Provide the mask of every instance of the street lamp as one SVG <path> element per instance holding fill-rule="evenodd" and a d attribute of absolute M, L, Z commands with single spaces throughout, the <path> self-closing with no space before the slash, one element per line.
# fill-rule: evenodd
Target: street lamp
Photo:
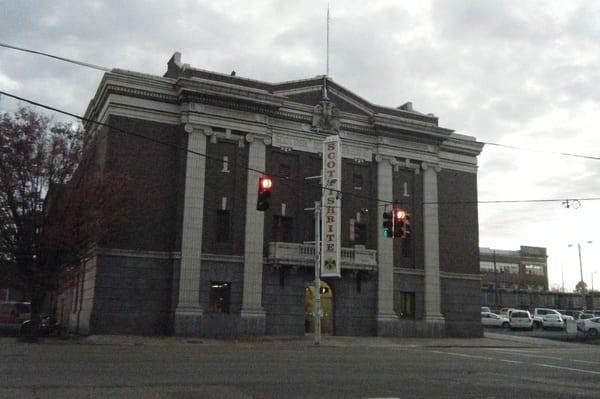
<path fill-rule="evenodd" d="M 594 288 L 594 275 L 599 273 L 596 271 L 595 271 L 591 273 L 591 288 L 592 294 L 593 296 Z"/>
<path fill-rule="evenodd" d="M 581 279 L 580 283 L 581 287 L 582 303 L 582 309 L 586 309 L 586 306 L 585 283 L 583 277 L 582 257 L 581 256 L 581 245 L 579 242 L 577 243 L 579 259 L 580 271 L 580 275 Z M 576 244 L 570 244 L 567 246 L 571 247 L 575 245 Z M 587 241 L 588 245 L 592 243 L 592 241 Z M 592 303 L 593 301 L 593 295 L 592 297 Z"/>
<path fill-rule="evenodd" d="M 583 286 L 584 282 L 583 273 L 582 261 L 581 252 L 581 244 L 579 243 L 577 243 L 579 259 L 580 271 L 580 275 L 582 286 L 582 294 L 583 292 Z M 568 244 L 568 247 L 572 247 L 576 244 Z M 585 243 L 591 244 L 592 242 L 593 241 L 588 241 Z"/>

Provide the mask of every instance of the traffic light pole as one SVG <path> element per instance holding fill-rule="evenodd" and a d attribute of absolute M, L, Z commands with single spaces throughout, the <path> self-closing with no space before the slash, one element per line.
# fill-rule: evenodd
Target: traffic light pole
<path fill-rule="evenodd" d="M 314 314 L 314 341 L 315 345 L 320 345 L 321 341 L 321 306 L 320 283 L 320 254 L 321 250 L 320 241 L 320 229 L 321 209 L 321 205 L 319 201 L 316 201 L 314 210 L 315 212 L 315 288 L 314 301 L 315 305 Z"/>

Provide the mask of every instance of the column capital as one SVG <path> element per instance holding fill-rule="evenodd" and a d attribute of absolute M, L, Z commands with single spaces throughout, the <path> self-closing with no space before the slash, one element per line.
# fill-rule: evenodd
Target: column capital
<path fill-rule="evenodd" d="M 250 143 L 257 141 L 261 141 L 266 145 L 271 145 L 272 142 L 272 138 L 267 136 L 261 136 L 253 134 L 247 134 L 246 137 L 246 141 Z"/>
<path fill-rule="evenodd" d="M 421 167 L 424 171 L 431 170 L 437 173 L 438 173 L 441 171 L 441 167 L 439 164 L 435 163 L 427 162 L 423 162 L 421 165 Z"/>
<path fill-rule="evenodd" d="M 197 133 L 201 133 L 205 135 L 206 136 L 212 136 L 214 133 L 211 127 L 210 126 L 200 125 L 189 123 L 185 123 L 184 125 L 184 129 L 188 134 Z"/>
<path fill-rule="evenodd" d="M 393 166 L 397 164 L 398 164 L 398 162 L 395 157 L 386 155 L 376 154 L 375 157 L 375 161 L 379 163 L 387 162 L 391 165 Z"/>

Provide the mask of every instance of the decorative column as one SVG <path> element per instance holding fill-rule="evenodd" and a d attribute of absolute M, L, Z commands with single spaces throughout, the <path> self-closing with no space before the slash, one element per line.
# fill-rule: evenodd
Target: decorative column
<path fill-rule="evenodd" d="M 393 238 L 387 238 L 379 233 L 377 245 L 378 267 L 378 304 L 376 317 L 377 325 L 377 334 L 380 336 L 391 336 L 396 335 L 398 317 L 394 311 L 393 301 L 394 293 L 394 270 L 393 263 L 394 255 Z M 378 166 L 377 179 L 377 196 L 380 201 L 385 201 L 391 204 L 393 200 L 393 189 L 392 166 L 395 162 L 394 158 L 377 155 L 375 158 Z M 378 226 L 382 226 L 383 222 L 383 209 L 378 210 Z M 389 209 L 391 212 L 391 205 Z"/>
<path fill-rule="evenodd" d="M 182 234 L 181 261 L 179 271 L 179 288 L 178 299 L 174 317 L 174 334 L 180 336 L 199 336 L 201 332 L 202 309 L 199 303 L 203 221 L 205 178 L 205 168 L 206 158 L 195 153 L 206 154 L 206 144 L 207 136 L 212 135 L 212 130 L 208 127 L 195 127 L 187 123 L 184 127 L 188 135 L 188 150 L 187 155 Z"/>
<path fill-rule="evenodd" d="M 423 211 L 425 279 L 424 283 L 425 293 L 425 313 L 424 318 L 427 325 L 428 333 L 433 336 L 441 336 L 444 332 L 444 318 L 441 312 L 441 302 L 439 252 L 439 227 L 438 194 L 437 174 L 441 169 L 439 165 L 428 163 L 422 163 L 422 169 L 424 170 L 423 177 L 423 195 L 424 207 Z"/>
<path fill-rule="evenodd" d="M 258 179 L 265 170 L 266 164 L 266 145 L 271 144 L 271 138 L 247 134 L 246 139 L 249 143 L 247 190 L 246 199 L 246 212 L 244 258 L 244 279 L 242 305 L 239 332 L 244 335 L 265 335 L 265 314 L 262 304 L 262 288 L 264 229 L 264 212 L 256 211 L 257 201 L 257 189 Z"/>

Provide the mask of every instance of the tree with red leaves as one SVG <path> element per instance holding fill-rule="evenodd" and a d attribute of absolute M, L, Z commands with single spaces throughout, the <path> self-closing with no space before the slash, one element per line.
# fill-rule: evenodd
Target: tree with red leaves
<path fill-rule="evenodd" d="M 93 167 L 95 160 L 85 158 L 84 154 L 90 154 L 85 132 L 80 126 L 62 123 L 53 123 L 45 116 L 27 108 L 21 108 L 17 112 L 0 114 L 0 276 L 14 288 L 21 290 L 31 302 L 31 331 L 34 336 L 38 331 L 42 306 L 48 295 L 58 289 L 60 280 L 65 271 L 77 270 L 89 257 L 94 244 L 116 224 L 125 219 L 126 203 L 132 199 L 126 191 L 128 186 L 126 177 L 122 175 L 109 175 L 101 173 Z"/>

